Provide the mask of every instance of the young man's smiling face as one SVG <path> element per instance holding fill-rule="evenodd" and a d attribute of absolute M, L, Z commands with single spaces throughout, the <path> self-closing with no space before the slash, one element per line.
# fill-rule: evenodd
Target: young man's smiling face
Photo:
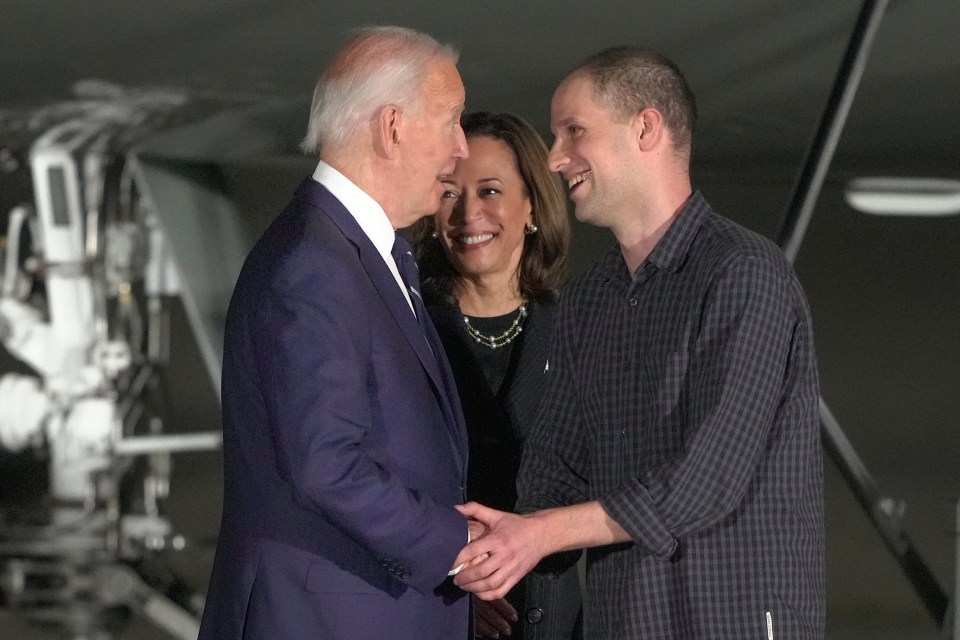
<path fill-rule="evenodd" d="M 623 209 L 630 208 L 629 189 L 637 177 L 632 169 L 634 154 L 639 153 L 634 130 L 629 121 L 596 101 L 592 79 L 585 72 L 576 72 L 564 80 L 555 91 L 551 106 L 551 129 L 555 137 L 549 156 L 550 169 L 560 173 L 566 185 L 578 219 L 599 226 L 610 227 L 613 218 L 631 214 Z"/>

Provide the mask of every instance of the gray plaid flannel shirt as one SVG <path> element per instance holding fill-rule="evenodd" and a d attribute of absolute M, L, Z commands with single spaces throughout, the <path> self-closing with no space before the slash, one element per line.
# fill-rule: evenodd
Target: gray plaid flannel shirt
<path fill-rule="evenodd" d="M 804 294 L 788 262 L 773 243 L 714 213 L 699 192 L 693 194 L 648 258 L 631 278 L 617 246 L 577 280 L 562 300 L 547 373 L 552 379 L 525 452 L 518 483 L 522 511 L 595 500 L 632 536 L 632 543 L 590 549 L 587 554 L 585 638 L 689 638 L 763 639 L 822 638 L 824 624 L 822 467 L 818 415 L 818 383 L 809 310 Z"/>

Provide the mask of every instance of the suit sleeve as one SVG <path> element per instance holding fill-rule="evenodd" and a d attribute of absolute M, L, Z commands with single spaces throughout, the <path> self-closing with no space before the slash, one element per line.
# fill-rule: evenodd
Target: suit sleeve
<path fill-rule="evenodd" d="M 394 572 L 395 576 L 422 592 L 430 592 L 445 579 L 459 550 L 466 544 L 468 535 L 465 518 L 449 505 L 443 505 L 419 491 L 403 484 L 396 471 L 372 456 L 365 440 L 369 437 L 374 420 L 399 422 L 410 417 L 373 415 L 369 395 L 378 392 L 370 378 L 369 327 L 362 313 L 352 314 L 344 310 L 364 308 L 353 286 L 332 284 L 350 282 L 354 274 L 327 273 L 305 277 L 287 273 L 259 303 L 255 343 L 268 409 L 269 425 L 282 479 L 291 485 L 295 500 L 303 507 L 317 511 Z M 327 284 L 321 288 L 304 284 L 318 280 Z"/>
<path fill-rule="evenodd" d="M 728 268 L 713 284 L 706 301 L 688 371 L 689 399 L 685 447 L 682 455 L 624 484 L 620 489 L 600 499 L 603 507 L 647 553 L 664 558 L 673 554 L 679 538 L 712 527 L 737 508 L 743 498 L 768 443 L 770 430 L 782 395 L 791 345 L 798 326 L 794 293 L 789 276 L 761 258 L 746 258 Z"/>

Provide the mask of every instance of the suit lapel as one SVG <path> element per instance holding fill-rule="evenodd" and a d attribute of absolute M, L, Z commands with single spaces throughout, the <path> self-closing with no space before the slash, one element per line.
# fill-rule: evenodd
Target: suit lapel
<path fill-rule="evenodd" d="M 467 435 L 465 422 L 456 383 L 442 342 L 430 317 L 424 319 L 426 328 L 433 351 L 436 355 L 436 360 L 440 377 L 443 381 L 444 395 L 448 401 L 446 407 L 449 414 L 448 418 L 455 426 L 454 433 L 457 449 L 464 454 L 468 449 Z M 467 456 L 462 454 L 463 472 L 466 478 L 466 470 Z"/>
<path fill-rule="evenodd" d="M 429 334 L 426 339 L 409 304 L 403 295 L 395 278 L 385 263 L 384 259 L 353 217 L 335 197 L 319 183 L 308 178 L 298 188 L 297 195 L 313 204 L 329 217 L 348 240 L 357 247 L 359 258 L 372 283 L 406 339 L 417 355 L 433 386 L 449 425 L 456 455 L 465 465 L 466 455 L 465 429 L 455 386 L 452 381 L 441 343 L 434 330 L 429 318 L 424 318 Z"/>

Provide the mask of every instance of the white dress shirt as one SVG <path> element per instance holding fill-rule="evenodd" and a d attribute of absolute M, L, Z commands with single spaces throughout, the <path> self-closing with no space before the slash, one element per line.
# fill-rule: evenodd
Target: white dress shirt
<path fill-rule="evenodd" d="M 363 232 L 373 244 L 390 270 L 408 303 L 412 312 L 414 311 L 410 295 L 400 275 L 398 267 L 391 253 L 396 237 L 396 232 L 381 206 L 366 193 L 333 167 L 321 160 L 312 177 L 338 199 L 355 219 Z"/>

